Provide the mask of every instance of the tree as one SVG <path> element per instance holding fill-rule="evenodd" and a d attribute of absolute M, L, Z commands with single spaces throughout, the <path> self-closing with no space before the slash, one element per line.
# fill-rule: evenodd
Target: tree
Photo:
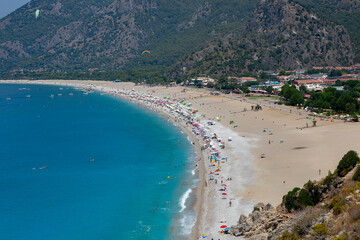
<path fill-rule="evenodd" d="M 295 92 L 290 98 L 290 105 L 294 106 L 298 105 L 299 107 L 304 103 L 304 99 L 302 95 L 298 92 Z"/>
<path fill-rule="evenodd" d="M 342 74 L 341 70 L 332 69 L 329 75 L 329 77 L 343 76 L 342 75 Z"/>
<path fill-rule="evenodd" d="M 306 86 L 302 84 L 299 88 L 299 89 L 302 94 L 306 94 L 308 91 Z"/>
<path fill-rule="evenodd" d="M 270 94 L 274 91 L 274 88 L 272 86 L 268 86 L 266 89 L 267 93 Z"/>
<path fill-rule="evenodd" d="M 283 69 L 282 68 L 279 72 L 279 76 L 283 76 L 286 75 L 286 71 Z"/>
<path fill-rule="evenodd" d="M 356 111 L 356 107 L 354 103 L 346 103 L 345 107 L 345 111 L 348 113 L 352 114 Z"/>

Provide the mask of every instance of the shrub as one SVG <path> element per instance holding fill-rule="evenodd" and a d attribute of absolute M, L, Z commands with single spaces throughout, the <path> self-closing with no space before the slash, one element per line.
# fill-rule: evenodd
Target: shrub
<path fill-rule="evenodd" d="M 323 224 L 318 224 L 314 225 L 313 229 L 314 231 L 315 232 L 320 235 L 326 235 L 327 233 L 327 228 L 325 223 L 321 223 Z"/>
<path fill-rule="evenodd" d="M 301 189 L 299 195 L 298 199 L 300 204 L 306 206 L 314 206 L 314 204 L 311 197 L 309 192 L 305 189 Z"/>
<path fill-rule="evenodd" d="M 287 231 L 285 231 L 285 233 L 284 231 L 280 237 L 278 237 L 278 240 L 298 240 L 298 238 L 296 234 L 294 233 L 290 233 Z"/>
<path fill-rule="evenodd" d="M 344 176 L 356 166 L 356 165 L 358 161 L 359 163 L 360 159 L 355 151 L 351 150 L 347 152 L 340 161 L 336 169 L 337 175 L 342 177 Z"/>
<path fill-rule="evenodd" d="M 336 178 L 336 174 L 331 173 L 331 171 L 329 171 L 328 174 L 324 179 L 322 183 L 322 184 L 327 186 L 328 188 Z"/>
<path fill-rule="evenodd" d="M 356 181 L 360 181 L 360 166 L 358 166 L 354 175 L 352 179 L 352 180 Z"/>
<path fill-rule="evenodd" d="M 258 207 L 254 207 L 253 212 L 257 211 L 261 211 L 260 210 Z"/>
<path fill-rule="evenodd" d="M 312 205 L 316 205 L 320 200 L 321 196 L 321 194 L 317 185 L 316 185 L 312 182 L 310 180 L 304 185 L 304 189 L 306 189 L 309 193 L 310 196 L 312 200 Z"/>
<path fill-rule="evenodd" d="M 342 235 L 334 237 L 332 240 L 348 240 L 349 239 L 348 236 L 347 232 L 344 232 Z"/>
<path fill-rule="evenodd" d="M 333 197 L 329 205 L 329 206 L 333 211 L 334 214 L 337 215 L 341 213 L 345 205 L 345 203 L 341 198 L 339 195 L 335 195 L 337 196 Z"/>
<path fill-rule="evenodd" d="M 285 206 L 288 211 L 291 211 L 292 209 L 296 209 L 295 210 L 300 208 L 300 206 L 297 200 L 297 196 L 296 195 L 300 188 L 296 187 L 291 191 L 290 190 L 286 196 L 285 194 Z"/>

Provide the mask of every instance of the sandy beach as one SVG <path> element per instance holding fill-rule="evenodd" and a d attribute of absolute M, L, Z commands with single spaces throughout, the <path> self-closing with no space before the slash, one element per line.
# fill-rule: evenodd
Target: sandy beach
<path fill-rule="evenodd" d="M 120 83 L 95 81 L 37 80 L 39 81 L 16 80 L 11 81 L 0 81 L 0 83 L 24 83 L 62 85 L 81 87 L 91 87 L 97 90 L 114 89 L 128 93 L 132 91 L 149 95 L 162 99 L 185 99 L 186 104 L 191 103 L 191 110 L 199 110 L 196 114 L 199 127 L 187 126 L 186 121 L 167 108 L 162 105 L 150 105 L 145 99 L 140 102 L 157 111 L 162 112 L 172 118 L 189 136 L 195 147 L 199 158 L 199 175 L 201 182 L 197 188 L 195 209 L 197 213 L 197 220 L 189 239 L 198 239 L 202 234 L 215 239 L 238 239 L 220 233 L 222 225 L 230 226 L 235 225 L 241 214 L 247 214 L 252 211 L 254 204 L 258 202 L 270 203 L 275 206 L 281 203 L 282 196 L 295 187 L 300 187 L 309 180 L 317 180 L 326 176 L 328 172 L 334 170 L 342 156 L 350 149 L 360 152 L 360 125 L 356 123 L 345 123 L 339 120 L 329 121 L 317 119 L 317 127 L 312 127 L 313 123 L 304 113 L 285 107 L 278 109 L 270 102 L 262 101 L 262 111 L 252 111 L 250 106 L 255 106 L 239 96 L 231 95 L 214 96 L 203 89 L 198 89 L 178 87 L 158 87 L 136 86 L 132 83 Z M 205 145 L 209 146 L 209 141 L 204 138 L 199 129 L 204 130 L 206 136 L 216 133 L 218 138 L 214 142 L 221 138 L 220 142 L 224 142 L 225 148 L 221 149 L 216 146 L 216 151 L 209 147 L 201 150 Z M 136 101 L 135 97 L 119 93 L 119 96 Z M 210 158 L 219 151 L 219 156 L 216 161 Z M 222 170 L 216 176 L 216 169 Z M 207 124 L 212 121 L 214 125 Z"/>

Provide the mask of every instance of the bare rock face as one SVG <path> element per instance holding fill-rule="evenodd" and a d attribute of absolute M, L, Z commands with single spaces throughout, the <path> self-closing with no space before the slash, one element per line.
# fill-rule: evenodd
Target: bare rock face
<path fill-rule="evenodd" d="M 288 219 L 288 216 L 283 214 L 278 213 L 272 205 L 270 204 L 259 203 L 255 205 L 254 210 L 248 217 L 241 215 L 237 225 L 231 227 L 230 234 L 237 236 L 241 236 L 250 239 L 271 239 L 272 233 L 278 230 L 279 224 Z"/>

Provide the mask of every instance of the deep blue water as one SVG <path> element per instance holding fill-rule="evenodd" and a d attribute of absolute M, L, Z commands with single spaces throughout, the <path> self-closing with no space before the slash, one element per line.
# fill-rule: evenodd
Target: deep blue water
<path fill-rule="evenodd" d="M 93 240 L 106 239 L 171 239 L 169 230 L 180 209 L 179 200 L 182 195 L 193 183 L 191 173 L 194 163 L 194 155 L 192 147 L 184 134 L 164 117 L 124 100 L 95 92 L 88 95 L 72 88 L 55 86 L 0 84 L 0 239 L 22 239 L 33 240 L 50 239 L 54 240 L 63 239 Z"/>

